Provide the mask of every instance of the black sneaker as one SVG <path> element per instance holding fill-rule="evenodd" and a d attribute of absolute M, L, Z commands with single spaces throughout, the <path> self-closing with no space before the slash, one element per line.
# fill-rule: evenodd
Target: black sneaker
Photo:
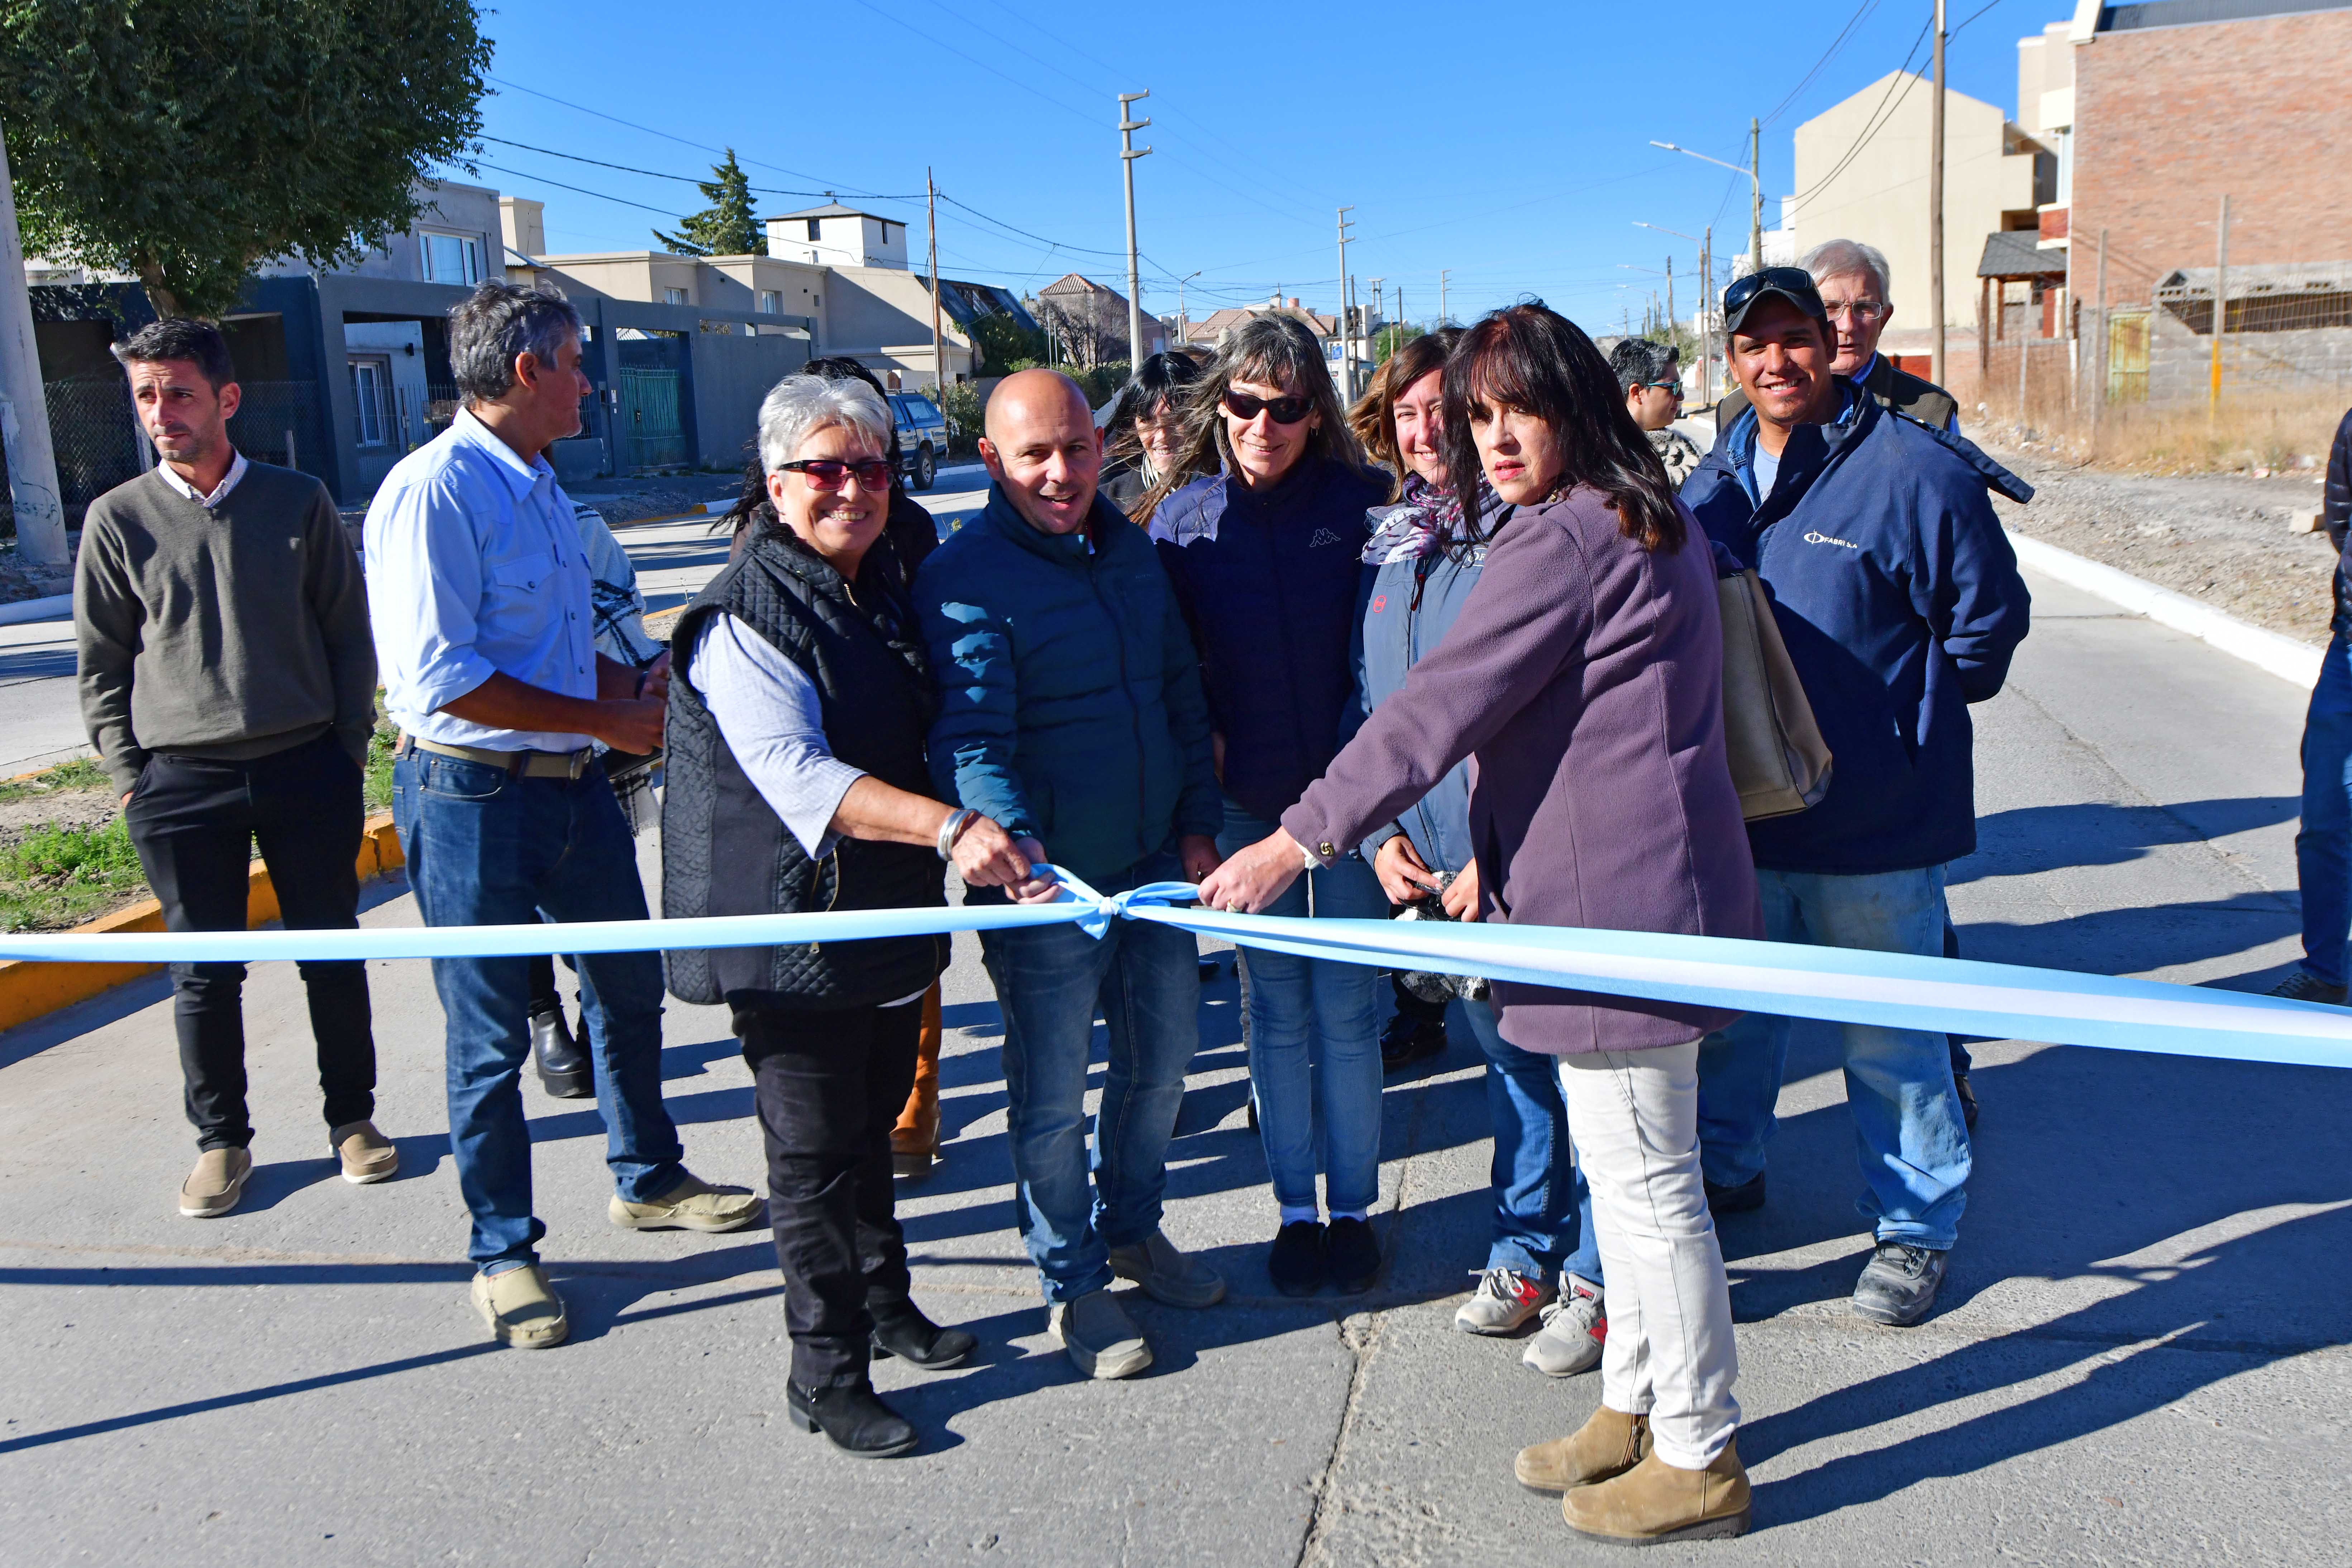
<path fill-rule="evenodd" d="M 2347 998 L 2347 987 L 2323 981 L 2299 966 L 2294 973 L 2273 988 L 2267 994 L 2282 998 L 2344 1006 Z"/>
<path fill-rule="evenodd" d="M 1392 1074 L 1413 1064 L 1438 1056 L 1445 1050 L 1448 1043 L 1443 1019 L 1423 1019 L 1401 1013 L 1393 1016 L 1381 1032 L 1381 1049 L 1383 1074 Z"/>
<path fill-rule="evenodd" d="M 1767 1193 L 1767 1173 L 1760 1172 L 1746 1183 L 1729 1186 L 1719 1185 L 1712 1182 L 1704 1182 L 1705 1199 L 1711 1214 L 1718 1215 L 1755 1211 L 1765 1205 Z"/>
<path fill-rule="evenodd" d="M 1310 1295 L 1319 1289 L 1325 1277 L 1327 1237 L 1324 1226 L 1316 1220 L 1298 1220 L 1283 1225 L 1271 1246 L 1267 1265 L 1273 1284 L 1283 1295 L 1297 1297 Z"/>
<path fill-rule="evenodd" d="M 1873 1257 L 1859 1276 L 1852 1299 L 1853 1311 L 1864 1320 L 1891 1326 L 1912 1326 L 1926 1318 L 1932 1309 L 1947 1268 L 1948 1251 L 1929 1249 L 1897 1240 L 1880 1240 Z"/>
<path fill-rule="evenodd" d="M 1381 1254 L 1372 1226 L 1367 1219 L 1341 1218 L 1332 1220 L 1328 1228 L 1324 1258 L 1324 1273 L 1336 1291 L 1344 1295 L 1360 1294 L 1370 1289 L 1381 1267 Z"/>

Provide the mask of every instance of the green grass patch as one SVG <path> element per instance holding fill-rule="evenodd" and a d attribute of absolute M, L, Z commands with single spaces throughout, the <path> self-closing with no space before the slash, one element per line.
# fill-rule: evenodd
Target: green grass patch
<path fill-rule="evenodd" d="M 35 829 L 15 844 L 0 849 L 0 927 L 12 931 L 52 930 L 77 924 L 133 900 L 144 890 L 143 873 L 120 816 L 94 827 L 46 826 Z"/>
<path fill-rule="evenodd" d="M 376 695 L 374 726 L 369 741 L 363 772 L 363 810 L 371 815 L 389 809 L 392 799 L 394 748 L 398 740 L 398 731 L 384 710 L 383 689 L 379 688 Z"/>
<path fill-rule="evenodd" d="M 0 783 L 0 802 L 37 797 L 59 792 L 105 786 L 109 782 L 105 770 L 93 759 L 82 758 L 43 771 L 24 780 Z"/>

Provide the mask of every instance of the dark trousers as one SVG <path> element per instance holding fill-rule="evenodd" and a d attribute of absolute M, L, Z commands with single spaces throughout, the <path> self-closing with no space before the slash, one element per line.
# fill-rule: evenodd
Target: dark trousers
<path fill-rule="evenodd" d="M 913 1085 L 923 1007 L 917 1004 L 820 1012 L 748 1007 L 735 1013 L 735 1028 L 755 1080 L 756 1110 L 766 1146 L 774 1246 L 786 1287 L 785 1316 L 793 1348 L 792 1377 L 803 1387 L 859 1385 L 867 1380 L 872 1323 L 907 1302 L 911 1283 L 902 1230 L 895 1216 L 890 1132 Z"/>
<path fill-rule="evenodd" d="M 257 841 L 288 929 L 329 930 L 356 927 L 358 852 L 362 821 L 361 770 L 331 732 L 301 745 L 247 762 L 222 762 L 152 754 L 125 807 L 128 832 L 172 931 L 241 931 L 247 928 L 250 856 Z M 234 963 L 173 963 L 175 1021 L 185 1088 L 185 1110 L 202 1149 L 248 1146 L 253 1136 L 247 1111 L 241 994 L 247 965 Z M 365 970 L 359 962 L 302 962 L 299 966 L 306 989 L 329 1127 L 371 1118 L 376 1070 Z"/>

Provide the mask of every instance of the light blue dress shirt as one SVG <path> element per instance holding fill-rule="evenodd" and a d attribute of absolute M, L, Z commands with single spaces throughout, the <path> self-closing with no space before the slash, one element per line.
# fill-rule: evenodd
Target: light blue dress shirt
<path fill-rule="evenodd" d="M 597 692 L 592 580 L 570 502 L 541 456 L 526 461 L 463 408 L 448 430 L 395 465 L 375 493 L 364 523 L 364 559 L 369 601 L 388 712 L 403 731 L 420 740 L 489 750 L 572 752 L 591 744 L 583 734 L 502 730 L 464 721 L 438 710 L 498 673 L 560 695 L 593 700 Z"/>

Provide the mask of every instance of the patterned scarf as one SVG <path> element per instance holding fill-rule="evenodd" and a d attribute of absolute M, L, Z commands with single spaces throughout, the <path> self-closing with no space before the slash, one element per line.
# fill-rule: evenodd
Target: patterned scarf
<path fill-rule="evenodd" d="M 1463 509 L 1451 491 L 1438 489 L 1415 474 L 1406 478 L 1402 500 L 1384 514 L 1364 548 L 1361 558 L 1366 564 L 1379 565 L 1423 557 L 1435 552 L 1465 532 Z"/>

